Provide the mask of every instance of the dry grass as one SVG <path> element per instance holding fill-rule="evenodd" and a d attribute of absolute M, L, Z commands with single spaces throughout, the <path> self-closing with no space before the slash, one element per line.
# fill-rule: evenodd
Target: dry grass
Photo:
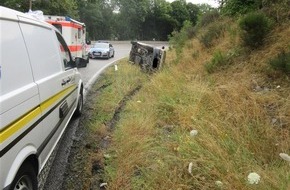
<path fill-rule="evenodd" d="M 287 76 L 271 71 L 266 62 L 278 54 L 280 50 L 286 50 L 289 46 L 290 25 L 282 25 L 275 29 L 264 48 L 251 52 L 241 50 L 235 24 L 227 21 L 229 27 L 225 32 L 222 39 L 219 39 L 215 46 L 210 49 L 204 49 L 196 38 L 191 40 L 183 51 L 183 57 L 178 63 L 173 51 L 168 52 L 164 69 L 148 78 L 136 70 L 128 70 L 126 63 L 120 64 L 122 74 L 116 77 L 117 86 L 106 94 L 106 103 L 117 94 L 126 92 L 139 82 L 143 84 L 142 88 L 127 105 L 115 130 L 109 152 L 112 156 L 106 163 L 104 179 L 108 184 L 107 189 L 117 190 L 140 189 L 152 190 L 159 189 L 232 189 L 285 190 L 290 189 L 290 165 L 279 157 L 279 152 L 290 154 L 290 103 L 289 99 L 290 85 Z M 210 74 L 205 71 L 204 64 L 211 59 L 211 55 L 217 49 L 226 52 L 236 52 L 230 65 L 223 70 Z M 261 177 L 260 184 L 252 185 L 248 184 L 247 175 L 251 172 L 257 172 Z M 198 131 L 197 136 L 191 137 L 189 132 L 194 129 Z M 222 188 L 215 185 L 216 180 L 223 183 Z M 187 171 L 190 162 L 193 166 L 191 173 Z M 138 80 L 138 76 L 143 76 L 143 80 Z M 113 109 L 109 106 L 108 110 Z"/>

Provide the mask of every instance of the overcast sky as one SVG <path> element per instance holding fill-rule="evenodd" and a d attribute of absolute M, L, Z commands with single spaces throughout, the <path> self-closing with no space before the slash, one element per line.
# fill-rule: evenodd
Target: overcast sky
<path fill-rule="evenodd" d="M 217 4 L 215 0 L 186 0 L 187 3 L 191 2 L 191 3 L 195 4 L 199 4 L 206 3 L 212 6 L 213 7 L 218 7 L 218 2 Z M 175 1 L 173 0 L 167 0 L 165 1 L 171 2 Z"/>

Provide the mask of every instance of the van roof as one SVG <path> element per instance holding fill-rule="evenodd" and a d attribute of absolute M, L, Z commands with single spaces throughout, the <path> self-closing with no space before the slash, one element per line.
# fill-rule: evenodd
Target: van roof
<path fill-rule="evenodd" d="M 55 28 L 53 26 L 47 23 L 32 16 L 28 14 L 26 14 L 22 12 L 11 9 L 6 7 L 0 6 L 0 19 L 9 20 L 17 21 L 21 20 L 26 22 L 43 26 L 51 28 Z"/>

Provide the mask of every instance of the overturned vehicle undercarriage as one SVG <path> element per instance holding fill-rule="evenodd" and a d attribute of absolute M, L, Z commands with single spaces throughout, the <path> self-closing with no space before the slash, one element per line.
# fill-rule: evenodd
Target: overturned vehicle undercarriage
<path fill-rule="evenodd" d="M 166 50 L 165 52 L 164 47 L 160 48 L 155 47 L 151 45 L 135 41 L 134 41 L 130 43 L 132 44 L 132 45 L 129 58 L 129 61 L 134 64 L 138 64 L 141 68 L 143 71 L 150 72 L 155 71 L 160 69 L 165 60 L 166 54 Z"/>

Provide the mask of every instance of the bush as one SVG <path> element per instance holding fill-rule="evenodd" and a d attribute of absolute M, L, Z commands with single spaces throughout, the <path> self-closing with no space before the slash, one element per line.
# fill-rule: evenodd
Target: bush
<path fill-rule="evenodd" d="M 186 20 L 183 24 L 183 26 L 179 32 L 176 31 L 172 32 L 171 36 L 169 36 L 169 43 L 171 47 L 175 48 L 177 54 L 179 57 L 182 52 L 182 49 L 186 43 L 186 41 L 192 37 L 193 34 L 194 36 L 194 28 L 192 26 L 191 22 L 187 21 Z"/>
<path fill-rule="evenodd" d="M 229 64 L 229 60 L 228 56 L 225 55 L 220 51 L 219 50 L 214 52 L 213 57 L 209 63 L 208 61 L 205 65 L 205 68 L 208 73 L 212 73 L 217 70 L 221 67 Z"/>
<path fill-rule="evenodd" d="M 207 12 L 203 14 L 200 18 L 198 25 L 201 27 L 207 26 L 209 24 L 215 22 L 220 16 L 220 12 L 219 14 L 218 10 L 213 10 L 208 12 Z"/>
<path fill-rule="evenodd" d="M 258 13 L 250 13 L 245 16 L 240 20 L 239 25 L 242 31 L 241 36 L 242 39 L 244 43 L 244 45 L 253 48 L 257 48 L 262 45 L 263 45 L 265 38 L 268 34 L 270 30 L 270 21 L 264 14 Z"/>
<path fill-rule="evenodd" d="M 290 52 L 287 52 L 287 53 L 283 51 L 284 52 L 282 52 L 275 58 L 269 61 L 269 63 L 272 67 L 273 68 L 277 70 L 279 70 L 287 74 L 290 74 Z"/>
<path fill-rule="evenodd" d="M 233 16 L 242 14 L 242 15 L 247 13 L 258 9 L 260 4 L 260 1 L 254 0 L 228 0 L 221 9 L 222 14 L 230 16 Z"/>
<path fill-rule="evenodd" d="M 213 24 L 215 25 L 211 25 L 203 35 L 202 34 L 199 40 L 203 45 L 207 48 L 211 47 L 213 44 L 213 42 L 214 40 L 219 38 L 223 32 L 224 31 L 224 27 L 223 25 Z"/>

